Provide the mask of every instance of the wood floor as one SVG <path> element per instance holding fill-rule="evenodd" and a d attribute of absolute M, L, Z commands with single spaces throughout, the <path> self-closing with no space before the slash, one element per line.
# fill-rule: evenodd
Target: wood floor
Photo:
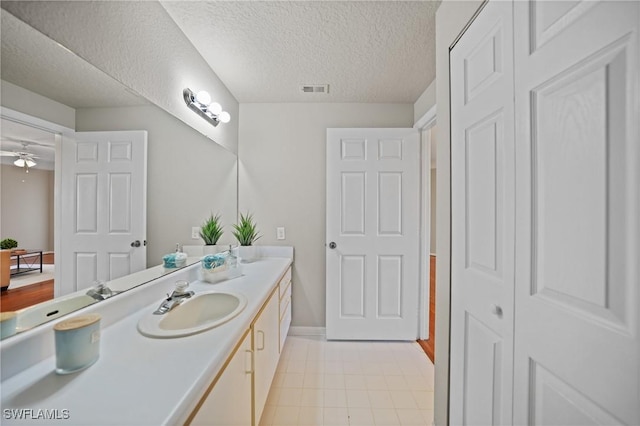
<path fill-rule="evenodd" d="M 20 309 L 52 299 L 54 295 L 54 279 L 41 282 L 14 289 L 9 289 L 1 292 L 0 297 L 0 312 L 14 311 Z"/>
<path fill-rule="evenodd" d="M 436 256 L 432 255 L 430 257 L 430 296 L 429 319 L 429 340 L 418 340 L 418 342 L 432 362 L 435 362 L 435 289 L 436 283 L 435 279 L 436 275 Z"/>

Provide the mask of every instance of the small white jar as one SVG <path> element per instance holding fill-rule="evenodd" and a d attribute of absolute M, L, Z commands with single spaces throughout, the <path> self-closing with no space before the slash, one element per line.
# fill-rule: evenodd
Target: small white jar
<path fill-rule="evenodd" d="M 62 321 L 54 326 L 56 354 L 56 373 L 61 374 L 70 374 L 84 369 L 95 363 L 99 357 L 100 323 L 101 318 L 99 314 L 86 314 Z"/>
<path fill-rule="evenodd" d="M 17 314 L 13 310 L 8 312 L 4 312 L 0 313 L 0 340 L 15 334 L 16 333 L 17 319 Z"/>

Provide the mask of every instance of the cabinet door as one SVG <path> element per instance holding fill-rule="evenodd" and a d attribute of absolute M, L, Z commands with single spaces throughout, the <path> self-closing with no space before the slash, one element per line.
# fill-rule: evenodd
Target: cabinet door
<path fill-rule="evenodd" d="M 278 363 L 279 357 L 279 300 L 277 289 L 272 295 L 253 325 L 253 346 L 255 357 L 254 391 L 255 401 L 255 425 L 259 424 L 262 413 Z"/>
<path fill-rule="evenodd" d="M 204 402 L 199 409 L 190 424 L 193 425 L 246 426 L 250 425 L 252 420 L 251 415 L 252 356 L 251 345 L 251 334 L 247 333 L 245 337 Z"/>

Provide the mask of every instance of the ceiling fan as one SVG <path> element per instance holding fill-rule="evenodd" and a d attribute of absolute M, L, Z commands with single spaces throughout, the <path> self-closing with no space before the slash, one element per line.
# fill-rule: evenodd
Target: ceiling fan
<path fill-rule="evenodd" d="M 19 157 L 13 162 L 17 167 L 21 167 L 25 168 L 28 174 L 29 168 L 36 166 L 37 164 L 34 159 L 40 158 L 27 151 L 28 142 L 22 142 L 23 149 L 20 151 L 0 151 L 0 156 L 6 156 Z"/>

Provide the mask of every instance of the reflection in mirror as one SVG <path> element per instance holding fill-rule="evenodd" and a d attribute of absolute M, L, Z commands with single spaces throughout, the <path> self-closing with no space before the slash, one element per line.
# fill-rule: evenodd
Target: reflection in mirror
<path fill-rule="evenodd" d="M 219 244 L 232 243 L 231 226 L 237 215 L 237 157 L 86 62 L 70 51 L 2 9 L 1 14 L 2 142 L 1 183 L 2 187 L 0 239 L 12 238 L 18 241 L 19 249 L 41 252 L 20 257 L 21 263 L 31 261 L 34 270 L 9 276 L 0 300 L 0 312 L 18 311 L 19 332 L 103 299 L 91 291 L 96 281 L 105 281 L 111 292 L 110 297 L 126 297 L 126 290 L 157 278 L 168 271 L 160 265 L 163 255 L 175 251 L 176 245 L 201 245 L 203 240 L 191 238 L 192 228 L 197 227 L 211 214 L 220 214 L 225 231 Z M 61 253 L 60 207 L 63 191 L 60 177 L 61 147 L 71 139 L 60 128 L 80 132 L 143 130 L 147 132 L 146 227 L 146 269 L 119 278 L 95 271 L 94 280 L 80 282 L 72 289 L 63 289 L 60 271 L 64 269 Z M 27 169 L 15 166 L 16 153 L 27 151 L 37 164 Z M 2 269 L 17 269 L 18 253 L 2 253 L 10 258 L 1 262 Z M 190 257 L 187 265 L 198 261 L 198 257 Z M 53 129 L 40 125 L 51 122 Z M 25 148 L 23 141 L 30 141 Z"/>

